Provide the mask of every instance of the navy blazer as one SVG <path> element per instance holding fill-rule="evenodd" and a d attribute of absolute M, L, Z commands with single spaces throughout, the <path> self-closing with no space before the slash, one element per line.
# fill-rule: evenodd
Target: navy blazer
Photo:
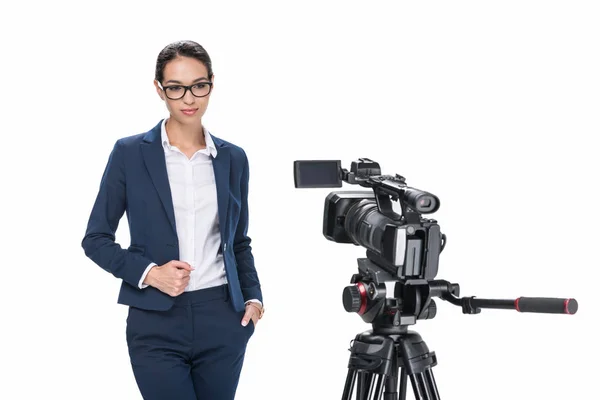
<path fill-rule="evenodd" d="M 151 286 L 141 289 L 138 285 L 144 271 L 151 262 L 162 265 L 172 260 L 179 260 L 179 246 L 172 200 L 163 147 L 161 141 L 161 121 L 148 132 L 122 138 L 116 141 L 101 179 L 99 190 L 89 218 L 86 232 L 81 244 L 87 257 L 122 281 L 117 303 L 152 310 L 168 310 L 173 303 L 174 298 Z M 263 302 L 261 290 L 248 235 L 248 193 L 249 167 L 246 154 L 242 148 L 212 135 L 217 151 L 217 157 L 212 159 L 217 191 L 219 224 L 222 242 L 221 246 L 231 298 L 236 311 L 244 311 L 246 300 L 257 299 Z M 115 240 L 115 234 L 120 220 L 126 211 L 131 239 L 129 248 L 123 249 Z"/>

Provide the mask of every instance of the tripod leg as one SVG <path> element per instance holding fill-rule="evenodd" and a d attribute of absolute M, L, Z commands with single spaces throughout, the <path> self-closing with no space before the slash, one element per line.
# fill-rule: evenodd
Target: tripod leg
<path fill-rule="evenodd" d="M 351 346 L 351 356 L 348 365 L 349 371 L 346 379 L 346 383 L 342 400 L 352 400 L 353 386 L 356 381 L 356 400 L 381 400 L 382 395 L 387 400 L 398 400 L 396 396 L 397 384 L 397 373 L 393 367 L 398 354 L 394 337 L 375 335 L 370 331 L 357 335 Z M 391 394 L 384 393 L 391 387 Z"/>
<path fill-rule="evenodd" d="M 349 368 L 344 389 L 342 397 L 342 400 L 351 400 L 355 382 L 356 381 L 357 371 Z"/>
<path fill-rule="evenodd" d="M 383 375 L 377 375 L 377 381 L 374 395 L 373 400 L 380 400 L 382 399 L 384 386 L 385 376 Z"/>
<path fill-rule="evenodd" d="M 357 391 L 356 400 L 365 400 L 364 395 L 365 397 L 366 376 L 365 372 L 360 371 L 362 372 L 358 372 L 357 387 Z"/>
<path fill-rule="evenodd" d="M 425 371 L 425 381 L 426 379 L 428 390 L 429 388 L 430 396 L 431 400 L 440 400 L 440 396 L 437 387 L 433 372 L 431 369 L 429 369 Z"/>
<path fill-rule="evenodd" d="M 381 374 L 365 373 L 366 377 L 364 381 L 364 384 L 362 392 L 360 392 L 362 397 L 358 397 L 357 400 L 381 400 L 383 393 L 384 386 L 385 376 Z"/>
<path fill-rule="evenodd" d="M 383 400 L 398 400 L 398 377 L 395 373 L 388 376 L 385 380 L 385 390 L 383 393 Z M 402 400 L 402 398 L 399 399 Z"/>
<path fill-rule="evenodd" d="M 406 400 L 407 380 L 407 373 L 405 368 L 401 368 L 400 382 L 399 387 L 399 400 Z"/>
<path fill-rule="evenodd" d="M 370 400 L 369 398 L 372 392 L 374 383 L 373 375 L 368 372 L 362 371 L 358 373 L 357 400 Z"/>
<path fill-rule="evenodd" d="M 426 344 L 418 333 L 409 330 L 404 337 L 402 337 L 399 344 L 402 358 L 406 369 L 406 373 L 410 378 L 416 400 L 438 400 L 440 399 L 431 368 L 437 365 L 437 360 L 434 352 L 430 352 Z"/>
<path fill-rule="evenodd" d="M 373 392 L 375 381 L 375 376 L 371 373 L 366 373 L 365 386 L 365 390 L 364 395 L 365 395 L 364 399 L 367 400 L 371 400 L 371 396 Z"/>
<path fill-rule="evenodd" d="M 383 400 L 399 400 L 398 395 L 398 369 L 399 371 L 398 360 L 397 349 L 398 348 L 394 347 L 394 351 L 392 355 L 391 364 L 389 374 L 385 378 L 384 383 L 384 387 Z M 401 398 L 400 398 L 400 400 L 406 400 Z M 381 400 L 378 397 L 377 400 Z"/>
<path fill-rule="evenodd" d="M 397 388 L 398 386 L 397 375 L 395 374 L 388 376 L 385 382 L 385 390 L 383 400 L 399 400 L 398 395 Z M 401 397 L 400 400 L 404 400 Z"/>
<path fill-rule="evenodd" d="M 415 373 L 410 375 L 412 385 L 414 390 L 415 400 L 431 400 L 427 388 L 425 377 L 422 373 Z"/>

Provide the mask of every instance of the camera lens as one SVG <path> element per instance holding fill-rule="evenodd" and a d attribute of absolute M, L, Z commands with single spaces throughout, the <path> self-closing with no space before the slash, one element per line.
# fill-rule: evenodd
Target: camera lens
<path fill-rule="evenodd" d="M 345 228 L 348 235 L 356 245 L 360 245 L 379 253 L 381 253 L 383 236 L 386 226 L 394 222 L 379 212 L 376 202 L 372 200 L 361 200 L 352 206 L 348 211 L 345 222 L 346 224 Z"/>

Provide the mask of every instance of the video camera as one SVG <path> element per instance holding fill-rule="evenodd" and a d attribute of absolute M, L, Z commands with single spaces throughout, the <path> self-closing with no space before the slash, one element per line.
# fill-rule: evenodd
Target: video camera
<path fill-rule="evenodd" d="M 372 189 L 368 191 L 333 191 L 326 196 L 323 219 L 323 233 L 326 238 L 337 243 L 350 243 L 366 248 L 366 258 L 358 259 L 359 273 L 354 275 L 351 280 L 352 285 L 344 288 L 343 301 L 346 311 L 358 313 L 365 322 L 374 323 L 374 327 L 379 333 L 403 325 L 414 324 L 416 320 L 433 318 L 436 313 L 436 307 L 432 297 L 438 297 L 462 307 L 464 313 L 473 314 L 479 313 L 482 308 L 506 308 L 524 312 L 537 312 L 574 314 L 578 308 L 575 299 L 533 298 L 522 297 L 515 300 L 486 300 L 473 297 L 459 298 L 459 285 L 435 279 L 438 273 L 439 257 L 446 244 L 446 238 L 436 220 L 424 216 L 436 212 L 440 206 L 440 200 L 436 195 L 407 185 L 405 177 L 398 175 L 382 175 L 379 163 L 367 158 L 360 158 L 351 163 L 350 170 L 342 168 L 340 160 L 300 160 L 294 162 L 294 179 L 296 188 L 329 188 L 342 187 L 343 182 Z M 393 297 L 386 294 L 386 282 L 396 282 Z M 393 200 L 399 204 L 401 213 L 394 211 Z"/>
<path fill-rule="evenodd" d="M 367 158 L 362 158 L 352 163 L 350 172 L 341 168 L 339 161 L 300 161 L 295 164 L 296 187 L 300 188 L 329 186 L 341 186 L 342 181 L 372 188 L 372 191 L 331 192 L 327 197 L 325 202 L 323 224 L 323 233 L 327 239 L 339 243 L 352 243 L 368 248 L 367 257 L 391 275 L 400 279 L 432 279 L 437 275 L 439 255 L 445 245 L 445 235 L 440 233 L 440 227 L 434 219 L 422 219 L 421 214 L 435 213 L 441 203 L 435 195 L 407 186 L 405 178 L 399 175 L 391 176 L 382 175 L 379 164 Z M 392 201 L 398 201 L 402 210 L 401 215 L 394 211 Z M 317 184 L 314 178 L 320 176 L 331 180 L 327 182 L 323 179 Z M 315 174 L 316 170 L 328 172 L 320 175 Z"/>

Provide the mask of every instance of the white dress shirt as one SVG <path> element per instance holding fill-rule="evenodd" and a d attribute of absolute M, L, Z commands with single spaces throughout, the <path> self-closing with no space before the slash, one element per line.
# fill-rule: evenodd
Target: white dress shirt
<path fill-rule="evenodd" d="M 209 132 L 203 127 L 206 145 L 205 149 L 197 150 L 190 159 L 179 149 L 175 146 L 171 145 L 166 130 L 167 117 L 161 124 L 161 140 L 165 156 L 168 177 L 173 203 L 179 247 L 180 260 L 188 263 L 195 270 L 190 273 L 190 280 L 184 291 L 192 291 L 220 285 L 227 283 L 223 257 L 219 252 L 221 241 L 218 216 L 218 209 L 216 185 L 211 157 L 217 157 L 217 150 Z M 158 264 L 150 263 L 139 281 L 139 286 L 142 290 L 147 287 L 143 282 L 150 269 Z M 248 301 L 254 301 L 261 303 L 256 298 Z"/>

